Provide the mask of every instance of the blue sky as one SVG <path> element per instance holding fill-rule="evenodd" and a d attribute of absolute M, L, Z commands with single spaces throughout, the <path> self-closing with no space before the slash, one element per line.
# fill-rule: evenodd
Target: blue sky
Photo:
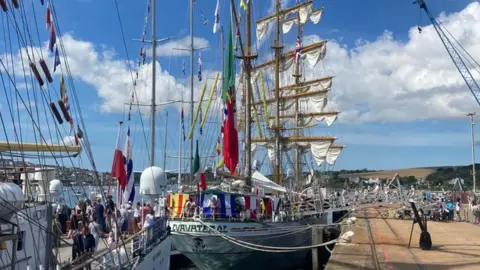
<path fill-rule="evenodd" d="M 323 71 L 335 76 L 332 108 L 342 110 L 339 120 L 327 130 L 324 126 L 316 131 L 338 136 L 337 144 L 347 145 L 333 169 L 386 169 L 446 165 L 467 164 L 471 162 L 469 123 L 465 113 L 479 109 L 456 72 L 439 40 L 432 31 L 427 18 L 412 1 L 396 0 L 385 1 L 327 0 L 314 2 L 316 7 L 324 6 L 325 12 L 319 25 L 305 27 L 305 35 L 315 35 L 330 41 Z M 123 63 L 127 58 L 114 1 L 75 0 L 71 1 L 53 1 L 62 33 L 67 34 L 76 48 L 66 48 L 66 53 L 95 52 L 94 62 L 78 62 L 85 65 L 73 68 L 79 71 L 98 69 L 104 73 L 85 76 L 74 73 L 76 88 L 97 166 L 103 171 L 110 169 L 117 130 L 118 121 L 124 120 L 122 104 L 128 101 L 126 90 L 113 89 L 116 81 L 130 82 Z M 213 16 L 216 0 L 197 0 L 195 11 L 195 35 L 199 45 L 208 44 L 210 48 L 202 52 L 203 66 L 207 77 L 220 70 L 219 51 L 219 34 L 212 34 Z M 189 34 L 188 0 L 157 1 L 157 38 L 177 36 L 174 45 L 182 46 L 180 41 Z M 138 59 L 140 45 L 130 39 L 140 37 L 144 23 L 146 1 L 117 0 L 130 60 Z M 159 107 L 160 112 L 157 117 L 157 146 L 156 163 L 163 167 L 163 149 L 165 129 L 165 112 L 169 112 L 167 144 L 169 155 L 176 155 L 179 125 L 178 106 Z M 182 60 L 189 61 L 188 57 L 164 56 L 173 53 L 163 50 L 157 59 L 165 76 L 173 76 L 176 84 L 188 85 L 187 77 L 181 73 Z M 135 169 L 140 170 L 147 166 L 146 148 L 137 112 L 135 118 L 131 123 L 133 131 Z M 444 11 L 448 15 L 463 10 L 474 1 L 462 0 L 443 0 L 439 1 L 427 1 L 432 12 L 437 15 Z M 466 38 L 479 37 L 479 17 L 476 25 L 461 25 L 462 14 L 453 14 L 446 23 L 453 34 L 464 35 L 463 29 L 471 34 Z M 176 97 L 175 92 L 180 86 L 160 85 L 161 101 L 169 100 L 168 96 Z M 41 36 L 48 41 L 48 32 L 44 31 L 44 9 L 35 2 Z M 270 8 L 270 4 L 259 5 L 254 2 L 254 15 L 256 19 L 265 15 Z M 221 22 L 227 26 L 227 0 L 221 0 Z M 407 75 L 405 68 L 413 69 L 415 74 L 424 74 L 420 80 Z M 414 30 L 418 24 L 424 26 L 423 42 Z M 177 160 L 167 159 L 167 169 L 176 168 Z M 471 54 L 480 59 L 480 48 L 472 46 Z M 393 77 L 383 77 L 385 65 L 389 67 Z M 202 25 L 201 11 L 210 20 L 207 26 Z M 424 56 L 422 61 L 416 59 L 413 49 Z M 73 55 L 75 59 L 89 58 L 86 55 Z M 444 76 L 452 74 L 453 79 L 445 79 Z M 373 75 L 373 82 L 368 80 L 368 75 Z M 200 136 L 200 141 L 212 139 Z M 404 90 L 407 98 L 398 93 Z M 149 121 L 146 117 L 144 124 L 148 127 Z M 0 50 L 7 51 L 2 43 Z M 150 40 L 150 25 L 147 36 Z M 404 62 L 413 59 L 418 62 Z"/>

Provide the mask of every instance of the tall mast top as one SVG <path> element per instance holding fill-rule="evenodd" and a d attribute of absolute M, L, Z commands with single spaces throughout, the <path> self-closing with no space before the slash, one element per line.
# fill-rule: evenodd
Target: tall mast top
<path fill-rule="evenodd" d="M 151 166 L 155 166 L 155 131 L 156 109 L 156 52 L 156 43 L 157 45 L 156 36 L 156 0 L 152 0 L 152 58 L 152 88 L 151 111 L 151 155 Z"/>

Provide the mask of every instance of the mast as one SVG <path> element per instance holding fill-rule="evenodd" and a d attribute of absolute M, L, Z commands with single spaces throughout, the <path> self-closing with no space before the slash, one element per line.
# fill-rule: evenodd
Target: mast
<path fill-rule="evenodd" d="M 223 85 L 225 82 L 224 76 L 225 60 L 225 53 L 224 34 L 224 30 L 223 25 L 220 26 L 221 42 L 221 67 L 222 73 L 221 77 L 222 81 L 222 87 L 218 89 L 222 89 L 223 89 Z M 223 117 L 223 110 L 221 110 L 219 111 L 220 115 L 220 121 L 222 121 Z M 216 163 L 215 161 L 215 166 L 213 167 L 216 172 L 217 169 L 217 165 L 219 161 L 217 157 Z M 221 102 L 222 96 L 222 90 L 220 90 L 219 94 L 220 100 Z"/>
<path fill-rule="evenodd" d="M 183 140 L 182 131 L 182 124 L 180 124 L 179 127 L 179 148 L 178 167 L 178 175 L 177 184 L 177 188 L 180 188 L 181 184 L 182 170 L 182 138 Z M 181 104 L 182 108 L 182 113 L 183 111 L 183 92 L 182 95 L 182 100 Z"/>
<path fill-rule="evenodd" d="M 247 185 L 251 186 L 252 165 L 251 140 L 251 104 L 252 96 L 251 98 L 252 88 L 250 78 L 250 70 L 249 70 L 245 70 L 247 86 L 245 98 L 246 98 L 245 109 L 246 113 L 245 126 L 246 131 L 245 152 L 246 153 L 245 157 L 246 173 L 245 177 Z M 246 35 L 246 53 L 245 51 L 246 58 L 243 59 L 243 61 L 247 61 L 247 65 L 248 69 L 250 69 L 251 45 L 251 5 L 251 0 L 247 1 L 246 18 L 246 23 L 245 27 Z"/>
<path fill-rule="evenodd" d="M 275 43 L 273 47 L 275 50 L 275 97 L 276 101 L 275 118 L 275 164 L 274 171 L 275 183 L 280 184 L 280 164 L 281 160 L 280 149 L 280 93 L 280 84 L 279 78 L 280 68 L 280 56 L 282 47 L 280 45 L 280 0 L 276 0 L 276 22 Z"/>
<path fill-rule="evenodd" d="M 299 184 L 300 166 L 300 156 L 298 144 L 296 144 L 294 150 L 294 183 L 298 185 Z M 295 101 L 295 123 L 294 127 L 295 129 L 294 133 L 297 138 L 300 134 L 299 125 L 298 126 L 299 120 L 299 101 L 297 98 Z M 302 75 L 300 73 L 300 59 L 298 59 L 295 64 L 295 72 L 293 75 L 295 79 L 295 84 L 299 84 L 300 83 L 300 79 Z M 299 11 L 296 12 L 297 18 L 296 17 L 297 23 L 297 38 L 301 39 L 300 38 L 302 29 L 301 28 L 300 15 Z"/>
<path fill-rule="evenodd" d="M 194 67 L 193 69 L 194 61 L 194 50 L 195 52 L 194 43 L 194 39 L 193 10 L 193 6 L 194 0 L 190 0 L 190 84 L 191 88 L 190 105 L 190 120 L 193 124 L 194 115 Z M 190 156 L 189 160 L 190 160 L 189 165 L 190 171 L 190 182 L 192 185 L 194 179 L 193 164 L 194 135 L 192 132 L 192 137 L 190 141 Z M 194 129 L 193 125 L 191 127 L 192 131 Z"/>
<path fill-rule="evenodd" d="M 472 171 L 473 187 L 473 191 L 475 194 L 476 190 L 476 178 L 475 159 L 475 145 L 474 126 L 475 125 L 474 118 L 475 112 L 471 113 L 469 113 L 466 115 L 470 117 L 471 131 L 472 152 Z"/>
<path fill-rule="evenodd" d="M 165 129 L 164 146 L 164 154 L 163 167 L 165 171 L 166 169 L 167 152 L 167 145 L 168 123 L 168 110 L 166 113 Z"/>
<path fill-rule="evenodd" d="M 151 166 L 155 166 L 155 131 L 156 109 L 156 0 L 152 0 L 152 58 L 152 88 L 151 111 Z"/>
<path fill-rule="evenodd" d="M 254 101 L 252 105 L 258 105 L 266 107 L 265 117 L 268 127 L 272 131 L 274 136 L 267 138 L 251 138 L 250 143 L 256 145 L 261 144 L 265 147 L 275 150 L 274 157 L 274 170 L 275 182 L 281 184 L 281 150 L 294 150 L 294 161 L 295 181 L 299 182 L 300 172 L 302 171 L 301 156 L 304 151 L 310 151 L 318 166 L 326 162 L 333 166 L 344 146 L 332 145 L 336 137 L 306 136 L 301 130 L 305 128 L 311 128 L 323 121 L 329 126 L 337 119 L 338 111 L 325 111 L 327 95 L 331 88 L 333 77 L 327 77 L 312 79 L 308 81 L 301 81 L 301 67 L 299 63 L 300 58 L 307 58 L 310 66 L 315 66 L 325 58 L 327 41 L 315 42 L 307 46 L 302 46 L 300 39 L 302 35 L 303 24 L 310 20 L 313 24 L 319 24 L 324 8 L 313 9 L 313 0 L 307 0 L 303 2 L 297 1 L 295 5 L 281 9 L 280 1 L 276 0 L 274 13 L 255 21 L 257 25 L 256 33 L 258 41 L 268 35 L 268 24 L 276 21 L 275 41 L 272 47 L 275 51 L 274 59 L 259 63 L 252 67 L 254 74 L 258 74 L 268 68 L 275 67 L 274 89 L 266 89 L 274 92 L 274 97 L 269 99 L 262 97 L 263 101 Z M 280 28 L 286 35 L 295 22 L 297 26 L 297 35 L 300 45 L 294 49 L 284 52 L 280 37 Z M 280 72 L 286 72 L 293 63 L 294 70 L 293 75 L 295 79 L 293 84 L 280 86 Z M 307 111 L 301 106 L 301 99 L 319 106 L 308 106 Z M 293 122 L 288 127 L 281 126 L 280 118 Z M 293 130 L 292 136 L 282 136 L 282 131 Z M 272 116 L 267 113 L 268 107 L 275 107 Z M 281 146 L 285 143 L 294 147 L 285 149 Z M 290 114 L 290 108 L 295 109 Z M 285 91 L 290 91 L 284 95 Z M 299 144 L 303 142 L 308 144 Z"/>

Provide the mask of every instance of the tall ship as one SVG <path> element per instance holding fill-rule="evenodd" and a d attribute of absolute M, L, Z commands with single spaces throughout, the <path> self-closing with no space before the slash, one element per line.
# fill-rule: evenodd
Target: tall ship
<path fill-rule="evenodd" d="M 338 112 L 326 110 L 327 95 L 332 86 L 333 76 L 318 77 L 314 72 L 307 72 L 306 64 L 314 68 L 326 55 L 326 40 L 306 45 L 302 44 L 303 26 L 308 22 L 319 23 L 323 8 L 315 9 L 311 0 L 288 7 L 281 7 L 280 1 L 276 1 L 274 13 L 256 21 L 256 46 L 252 45 L 251 28 L 251 10 L 256 1 L 240 1 L 240 8 L 230 6 L 233 16 L 227 33 L 221 91 L 218 95 L 223 104 L 221 134 L 216 144 L 210 139 L 203 148 L 208 153 L 222 154 L 217 165 L 203 169 L 198 143 L 203 138 L 199 134 L 190 177 L 176 192 L 169 194 L 167 201 L 170 212 L 169 223 L 172 229 L 172 242 L 175 248 L 187 257 L 200 269 L 294 269 L 304 263 L 310 249 L 316 246 L 312 242 L 312 230 L 316 227 L 324 227 L 337 222 L 346 213 L 344 208 L 325 209 L 325 188 L 322 184 L 323 177 L 314 171 L 319 168 L 334 164 L 344 147 L 340 145 L 334 145 L 335 137 L 309 135 L 319 131 L 315 127 L 324 121 L 329 127 L 337 118 Z M 270 32 L 268 27 L 274 23 L 275 38 L 273 42 L 274 58 L 257 62 L 257 56 L 253 51 Z M 297 28 L 296 44 L 291 51 L 282 47 L 280 33 L 287 34 L 295 24 Z M 240 34 L 240 20 L 245 22 L 245 35 Z M 236 70 L 235 58 L 241 59 Z M 218 1 L 215 16 L 217 20 L 219 6 Z M 242 8 L 245 13 L 244 20 L 240 14 Z M 196 113 L 203 111 L 198 104 Z M 208 105 L 203 115 L 209 114 Z M 243 138 L 239 138 L 238 132 L 243 132 Z M 270 171 L 270 176 L 260 171 Z M 194 139 L 189 135 L 193 146 Z"/>
<path fill-rule="evenodd" d="M 105 267 L 119 269 L 169 269 L 171 243 L 166 214 L 156 215 L 143 224 L 142 229 L 126 238 L 116 237 L 113 244 L 107 242 L 107 238 L 99 238 L 95 251 L 76 252 L 77 256 L 72 256 L 75 244 L 65 236 L 68 229 L 60 219 L 69 217 L 71 209 L 66 206 L 66 200 L 87 204 L 86 198 L 92 197 L 87 191 L 83 166 L 89 167 L 91 184 L 100 188 L 94 199 L 103 199 L 107 198 L 94 157 L 82 111 L 82 105 L 75 88 L 75 81 L 70 71 L 69 60 L 61 31 L 54 1 L 39 1 L 26 8 L 21 1 L 0 1 L 1 12 L 10 19 L 5 21 L 5 57 L 1 61 L 0 70 L 3 80 L 2 101 L 0 115 L 2 125 L 0 139 L 0 269 L 105 269 Z M 116 205 L 126 204 L 129 196 L 126 187 L 133 180 L 131 162 L 131 146 L 128 142 L 129 131 L 125 150 L 117 144 L 110 178 L 117 181 Z M 140 192 L 144 201 L 162 201 L 165 197 L 166 181 L 165 172 L 153 163 L 143 171 L 140 181 Z M 38 26 L 37 17 L 32 15 L 42 9 L 46 14 L 48 45 L 44 47 Z M 155 21 L 155 0 L 149 0 L 147 10 Z M 75 191 L 70 193 L 73 198 L 68 198 L 63 183 L 75 184 Z M 112 227 L 113 236 L 120 230 L 119 219 L 114 219 Z M 86 228 L 93 221 L 82 219 Z M 155 26 L 152 30 L 153 45 L 155 45 Z M 155 123 L 153 119 L 151 128 L 155 131 Z M 153 154 L 154 135 L 151 144 Z M 156 90 L 154 83 L 151 92 Z M 35 32 L 39 35 L 29 35 Z M 123 197 L 128 198 L 122 202 Z"/>

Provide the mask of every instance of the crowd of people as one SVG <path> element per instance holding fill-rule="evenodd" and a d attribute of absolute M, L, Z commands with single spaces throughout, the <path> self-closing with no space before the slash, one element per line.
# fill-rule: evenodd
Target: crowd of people
<path fill-rule="evenodd" d="M 84 254 L 92 253 L 97 250 L 100 239 L 107 239 L 107 246 L 111 248 L 116 247 L 122 237 L 132 235 L 138 232 L 143 228 L 148 227 L 152 221 L 155 213 L 149 202 L 142 205 L 139 201 L 134 207 L 130 201 L 118 207 L 114 202 L 111 195 L 108 195 L 104 205 L 100 197 L 92 201 L 88 199 L 79 201 L 67 217 L 67 210 L 66 206 L 58 206 L 56 213 L 56 220 L 63 233 L 67 233 L 67 238 L 73 240 L 72 251 L 72 261 Z"/>

